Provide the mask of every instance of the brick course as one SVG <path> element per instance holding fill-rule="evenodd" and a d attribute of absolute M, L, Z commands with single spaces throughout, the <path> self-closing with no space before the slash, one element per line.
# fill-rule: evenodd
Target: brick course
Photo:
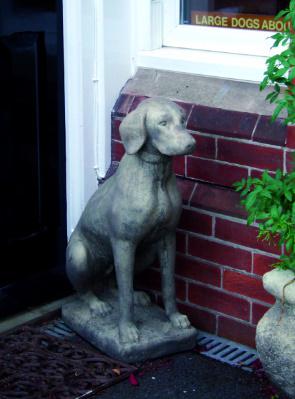
<path fill-rule="evenodd" d="M 273 304 L 274 302 L 274 297 L 270 295 L 264 290 L 263 290 L 261 278 L 253 277 L 245 274 L 239 273 L 234 271 L 226 270 L 223 276 L 223 287 L 225 290 L 240 294 L 246 297 L 250 297 L 250 298 Z"/>
<path fill-rule="evenodd" d="M 244 270 L 249 271 L 251 270 L 251 251 L 234 247 L 230 245 L 220 242 L 212 241 L 205 237 L 200 237 L 189 235 L 188 238 L 188 252 L 190 255 L 222 265 Z"/>
<path fill-rule="evenodd" d="M 217 218 L 215 231 L 216 233 L 216 237 L 225 241 L 233 243 L 263 251 L 277 254 L 280 253 L 280 249 L 278 247 L 271 245 L 267 242 L 262 240 L 257 240 L 258 228 L 237 222 L 225 219 Z"/>
<path fill-rule="evenodd" d="M 295 148 L 295 126 L 285 127 L 280 119 L 272 125 L 268 116 L 226 110 L 175 101 L 184 108 L 187 119 L 187 127 L 198 141 L 194 154 L 184 157 L 175 157 L 173 161 L 174 171 L 177 175 L 177 183 L 182 194 L 184 207 L 177 233 L 176 286 L 179 309 L 188 315 L 192 323 L 199 328 L 250 346 L 255 346 L 255 327 L 262 315 L 269 309 L 274 300 L 262 287 L 261 275 L 270 270 L 280 253 L 281 249 L 256 239 L 257 227 L 246 225 L 246 211 L 241 207 L 239 194 L 234 191 L 232 185 L 236 181 L 248 176 L 260 176 L 264 169 L 268 169 L 273 173 L 277 168 L 292 169 L 292 152 Z M 139 96 L 125 94 L 120 96 L 114 107 L 112 115 L 112 162 L 119 161 L 124 152 L 119 133 L 119 125 L 126 114 L 136 108 L 147 96 Z M 147 271 L 136 279 L 135 286 L 150 292 L 157 301 L 161 304 L 160 270 L 156 264 L 151 270 Z"/>
<path fill-rule="evenodd" d="M 249 166 L 260 169 L 264 169 L 275 170 L 283 167 L 283 153 L 282 149 L 278 149 L 259 145 L 238 142 L 234 142 L 229 140 L 224 140 L 220 139 L 218 142 L 218 160 L 224 161 L 235 164 Z"/>
<path fill-rule="evenodd" d="M 220 162 L 214 160 L 210 160 L 188 156 L 187 159 L 187 177 L 211 183 L 229 187 L 235 182 L 242 179 L 247 177 L 248 171 L 245 167 L 241 167 Z"/>
<path fill-rule="evenodd" d="M 212 309 L 219 312 L 232 316 L 239 319 L 249 321 L 250 319 L 250 304 L 248 300 L 220 290 L 198 284 L 194 284 L 190 283 L 189 285 L 188 298 L 189 302 L 204 307 L 202 308 Z"/>
<path fill-rule="evenodd" d="M 253 273 L 257 275 L 261 275 L 261 276 L 265 273 L 272 270 L 272 266 L 271 265 L 277 262 L 277 258 L 272 257 L 265 255 L 257 253 L 254 254 L 253 263 Z"/>

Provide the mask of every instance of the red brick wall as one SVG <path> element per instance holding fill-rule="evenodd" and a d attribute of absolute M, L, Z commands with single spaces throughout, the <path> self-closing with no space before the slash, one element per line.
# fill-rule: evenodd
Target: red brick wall
<path fill-rule="evenodd" d="M 291 170 L 291 153 L 295 145 L 295 130 L 285 128 L 280 120 L 271 125 L 267 116 L 225 110 L 178 102 L 187 112 L 187 128 L 191 130 L 197 141 L 197 147 L 195 153 L 189 156 L 174 158 L 174 168 L 183 197 L 183 210 L 177 234 L 176 285 L 179 308 L 189 316 L 193 324 L 202 329 L 250 346 L 255 346 L 255 326 L 264 313 L 275 300 L 263 290 L 261 276 L 270 269 L 270 264 L 275 262 L 281 250 L 256 239 L 257 227 L 247 226 L 245 214 L 239 202 L 239 196 L 232 188 L 232 183 L 246 176 L 259 176 L 265 168 L 274 171 L 278 168 Z M 119 161 L 124 153 L 118 129 L 123 117 L 137 106 L 145 97 L 123 94 L 118 99 L 112 115 L 112 151 L 113 167 Z M 139 287 L 149 290 L 157 301 L 161 302 L 159 270 L 156 266 L 146 272 L 135 284 Z"/>

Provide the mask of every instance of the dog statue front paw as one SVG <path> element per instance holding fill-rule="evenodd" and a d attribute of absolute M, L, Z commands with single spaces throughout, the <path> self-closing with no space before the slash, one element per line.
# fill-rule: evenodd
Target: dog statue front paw
<path fill-rule="evenodd" d="M 139 331 L 133 322 L 121 322 L 119 325 L 119 332 L 120 342 L 122 343 L 126 343 L 130 344 L 138 342 L 140 337 L 139 332 Z"/>
<path fill-rule="evenodd" d="M 169 318 L 173 326 L 173 327 L 182 329 L 189 328 L 191 325 L 189 320 L 186 315 L 185 315 L 177 312 L 170 315 Z"/>

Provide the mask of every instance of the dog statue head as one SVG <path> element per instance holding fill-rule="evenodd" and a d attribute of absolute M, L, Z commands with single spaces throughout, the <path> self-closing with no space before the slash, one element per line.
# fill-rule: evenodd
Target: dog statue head
<path fill-rule="evenodd" d="M 186 130 L 184 125 L 185 121 L 185 115 L 184 110 L 173 102 L 162 98 L 146 99 L 134 110 L 127 115 L 120 125 L 120 134 L 127 154 L 135 154 L 146 145 L 151 146 L 163 155 L 169 156 L 190 154 L 194 151 L 196 143 L 195 140 L 190 133 Z"/>

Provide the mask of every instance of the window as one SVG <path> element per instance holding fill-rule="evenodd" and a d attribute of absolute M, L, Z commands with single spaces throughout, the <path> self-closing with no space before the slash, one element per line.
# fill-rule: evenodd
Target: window
<path fill-rule="evenodd" d="M 233 53 L 262 56 L 269 56 L 270 52 L 270 42 L 266 40 L 270 35 L 270 31 L 275 31 L 278 26 L 282 31 L 284 27 L 282 21 L 274 21 L 274 16 L 278 10 L 285 8 L 288 4 L 288 1 L 281 0 L 275 1 L 263 0 L 257 1 L 247 0 L 164 0 L 164 19 L 169 18 L 164 25 L 164 39 L 163 44 L 166 46 Z M 170 7 L 174 2 L 174 10 L 169 12 Z"/>
<path fill-rule="evenodd" d="M 138 12 L 138 19 L 145 42 L 150 31 L 150 46 L 142 46 L 138 54 L 137 61 L 138 66 L 155 68 L 227 78 L 257 82 L 262 81 L 266 58 L 274 53 L 275 49 L 270 50 L 271 43 L 268 39 L 278 26 L 282 28 L 282 21 L 275 25 L 274 16 L 278 10 L 285 8 L 288 4 L 288 0 L 148 0 L 144 0 L 147 12 L 141 6 Z M 147 22 L 151 25 L 148 29 L 146 26 Z"/>
<path fill-rule="evenodd" d="M 273 31 L 283 31 L 289 23 L 285 23 L 281 20 L 275 21 L 274 17 L 279 11 L 288 7 L 288 0 L 271 1 L 267 0 L 254 1 L 252 0 L 217 0 L 213 1 L 209 0 L 181 0 L 180 9 L 180 24 L 185 24 L 229 28 L 247 29 Z"/>

